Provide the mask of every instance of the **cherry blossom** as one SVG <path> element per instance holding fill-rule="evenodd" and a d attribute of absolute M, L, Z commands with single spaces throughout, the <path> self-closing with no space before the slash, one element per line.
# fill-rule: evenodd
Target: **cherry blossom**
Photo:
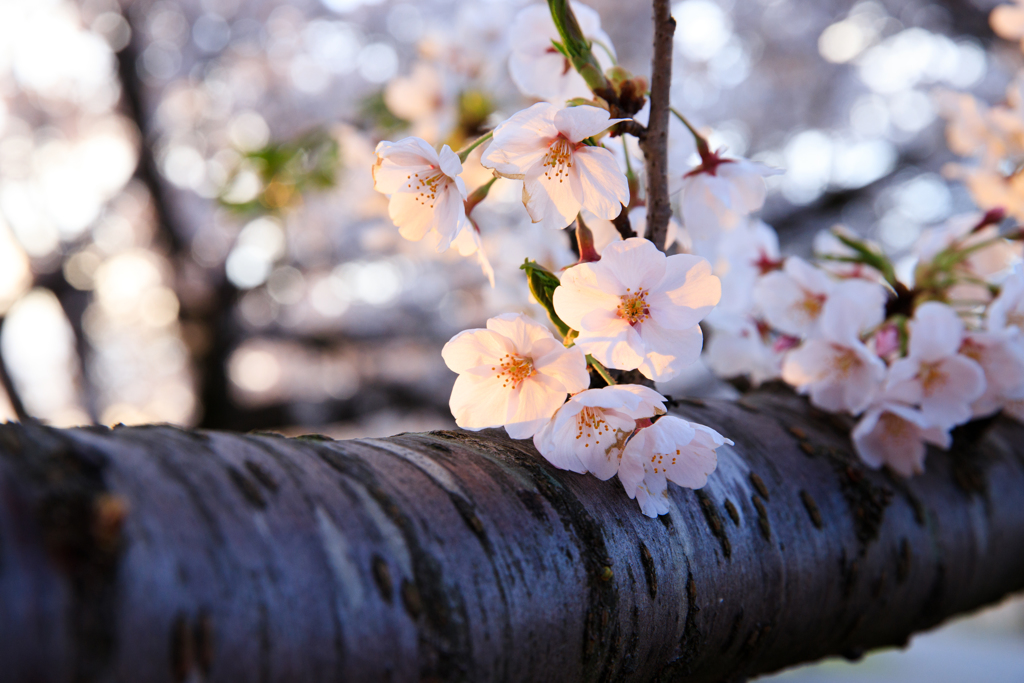
<path fill-rule="evenodd" d="M 578 265 L 567 270 L 553 296 L 555 311 L 566 324 L 580 333 L 575 344 L 606 366 L 626 370 L 639 369 L 644 376 L 655 381 L 668 381 L 699 357 L 703 337 L 698 324 L 719 301 L 721 289 L 719 279 L 711 274 L 710 264 L 703 258 L 691 255 L 675 255 L 668 257 L 645 238 L 632 238 L 607 245 L 600 261 Z"/>
<path fill-rule="evenodd" d="M 781 173 L 776 169 L 744 159 L 723 159 L 716 153 L 711 153 L 701 164 L 681 177 L 675 176 L 671 179 L 670 192 L 680 192 L 680 205 L 683 224 L 695 239 L 707 239 L 722 231 L 728 231 L 737 227 L 742 219 L 763 206 L 766 194 L 764 177 Z"/>
<path fill-rule="evenodd" d="M 702 359 L 711 371 L 721 377 L 747 376 L 754 387 L 780 377 L 784 353 L 776 349 L 769 336 L 767 325 L 748 316 L 739 314 L 716 317 L 713 331 L 708 342 Z"/>
<path fill-rule="evenodd" d="M 575 395 L 557 411 L 552 419 L 534 435 L 534 443 L 538 451 L 556 467 L 580 473 L 590 472 L 603 481 L 617 474 L 626 440 L 635 429 L 636 420 L 665 414 L 664 398 L 652 389 L 636 384 L 623 384 L 584 391 Z"/>
<path fill-rule="evenodd" d="M 602 219 L 614 219 L 629 202 L 628 183 L 611 152 L 601 147 L 586 144 L 582 141 L 601 132 L 622 119 L 610 119 L 607 110 L 591 106 L 581 106 L 562 109 L 547 103 L 537 103 L 513 116 L 495 129 L 492 142 L 481 158 L 481 163 L 501 176 L 524 180 L 523 201 L 532 220 L 559 229 L 569 226 L 582 208 Z"/>
<path fill-rule="evenodd" d="M 732 441 L 725 438 L 711 428 L 673 416 L 664 416 L 650 426 L 639 430 L 626 444 L 619 470 L 619 477 L 629 498 L 636 498 L 644 514 L 652 518 L 669 512 L 667 482 L 671 481 L 683 487 L 698 489 L 705 485 L 708 477 L 717 467 L 716 449 L 724 444 L 734 445 Z"/>
<path fill-rule="evenodd" d="M 851 437 L 860 458 L 872 468 L 879 468 L 883 465 L 887 465 L 896 472 L 907 477 L 924 472 L 923 465 L 926 453 L 925 443 L 930 443 L 945 449 L 949 447 L 951 438 L 947 430 L 931 425 L 922 412 L 900 403 L 886 401 L 868 410 L 852 432 Z"/>
<path fill-rule="evenodd" d="M 782 378 L 803 393 L 809 393 L 812 404 L 829 411 L 859 414 L 873 401 L 886 376 L 886 364 L 861 341 L 861 333 L 883 321 L 885 293 L 881 286 L 875 285 L 864 290 L 875 293 L 875 301 L 858 300 L 841 295 L 832 298 L 822 315 L 821 335 L 808 340 L 788 353 L 782 368 Z"/>
<path fill-rule="evenodd" d="M 960 354 L 977 362 L 983 370 L 985 379 L 985 392 L 971 405 L 972 417 L 980 417 L 997 413 L 1007 401 L 1024 399 L 1024 348 L 1016 343 L 1018 335 L 1015 330 L 1001 332 L 972 332 L 965 335 L 959 351 Z"/>
<path fill-rule="evenodd" d="M 927 302 L 917 307 L 913 318 L 909 323 L 909 351 L 907 357 L 897 360 L 890 366 L 885 388 L 886 398 L 919 406 L 927 424 L 947 428 L 967 421 L 971 416 L 971 404 L 985 392 L 985 375 L 980 365 L 969 357 L 959 354 L 964 332 L 963 324 L 953 309 L 939 302 Z"/>
<path fill-rule="evenodd" d="M 469 223 L 465 213 L 464 202 L 468 196 L 464 182 L 458 177 L 462 170 L 462 165 L 457 155 L 446 145 L 438 152 L 421 138 L 410 137 L 396 142 L 381 141 L 376 148 L 377 159 L 373 168 L 374 188 L 379 192 L 390 195 L 389 216 L 406 239 L 417 241 L 434 232 L 438 251 L 444 251 Z"/>
<path fill-rule="evenodd" d="M 560 37 L 551 15 L 551 11 L 546 4 L 535 4 L 523 8 L 516 16 L 509 30 L 509 40 L 512 50 L 509 60 L 509 72 L 513 82 L 524 95 L 559 103 L 578 97 L 591 97 L 590 91 L 584 80 L 576 71 L 566 57 L 553 46 L 552 41 L 560 41 Z M 614 52 L 610 38 L 601 29 L 599 13 L 587 6 L 572 1 L 571 6 L 584 36 L 594 42 L 593 51 L 600 65 L 605 69 L 611 66 Z"/>
<path fill-rule="evenodd" d="M 459 374 L 452 391 L 450 407 L 458 426 L 472 430 L 504 426 L 512 438 L 530 438 L 549 420 L 564 402 L 567 394 L 587 389 L 589 381 L 585 358 L 578 348 L 566 348 L 543 326 L 519 314 L 505 314 L 488 320 L 486 329 L 465 330 L 454 337 L 442 348 L 442 357 L 449 368 Z"/>
<path fill-rule="evenodd" d="M 999 296 L 988 306 L 987 313 L 986 326 L 989 331 L 998 331 L 1013 328 L 1024 334 L 1024 271 L 1018 267 L 1003 283 Z"/>

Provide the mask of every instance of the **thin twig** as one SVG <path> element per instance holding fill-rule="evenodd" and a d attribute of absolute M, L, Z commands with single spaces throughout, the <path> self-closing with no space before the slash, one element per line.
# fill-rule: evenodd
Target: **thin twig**
<path fill-rule="evenodd" d="M 646 134 L 640 142 L 646 158 L 647 214 L 647 224 L 646 237 L 660 248 L 664 246 L 672 211 L 668 192 L 667 159 L 671 74 L 675 21 L 671 15 L 669 0 L 653 0 L 654 20 L 654 45 L 650 99 L 650 114 Z"/>

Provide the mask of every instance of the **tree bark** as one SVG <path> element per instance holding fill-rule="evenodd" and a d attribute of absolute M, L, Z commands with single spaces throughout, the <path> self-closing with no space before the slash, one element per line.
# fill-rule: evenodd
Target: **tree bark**
<path fill-rule="evenodd" d="M 0 426 L 0 657 L 7 681 L 732 681 L 833 654 L 852 656 L 875 647 L 904 644 L 911 634 L 1024 588 L 1024 426 L 1003 418 L 960 437 L 950 453 L 930 452 L 925 475 L 906 480 L 866 469 L 851 455 L 847 423 L 810 409 L 802 399 L 780 390 L 762 390 L 736 402 L 686 402 L 678 411 L 735 439 L 736 447 L 719 449 L 719 467 L 701 492 L 670 486 L 672 512 L 656 520 L 644 517 L 618 484 L 553 469 L 524 441 L 511 441 L 501 432 L 448 431 L 349 441 L 192 431 L 163 426 L 58 430 L 30 424 Z"/>

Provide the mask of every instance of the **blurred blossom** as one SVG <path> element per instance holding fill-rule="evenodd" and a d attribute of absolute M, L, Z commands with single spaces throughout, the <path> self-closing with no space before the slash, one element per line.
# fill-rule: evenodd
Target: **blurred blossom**
<path fill-rule="evenodd" d="M 32 282 L 29 261 L 25 252 L 16 241 L 4 221 L 0 217 L 0 316 L 30 287 Z"/>
<path fill-rule="evenodd" d="M 708 61 L 727 45 L 732 34 L 732 20 L 718 4 L 709 0 L 685 0 L 672 6 L 672 15 L 678 25 L 675 34 L 676 44 L 686 57 L 695 61 Z"/>
<path fill-rule="evenodd" d="M 70 426 L 89 423 L 89 418 L 79 403 L 76 379 L 80 372 L 75 351 L 75 337 L 58 299 L 48 290 L 36 289 L 22 297 L 7 313 L 0 338 L 0 348 L 12 378 L 29 413 L 55 426 Z"/>
<path fill-rule="evenodd" d="M 358 55 L 358 67 L 360 75 L 366 80 L 372 83 L 384 83 L 396 74 L 398 67 L 398 58 L 394 49 L 386 43 L 372 43 L 361 49 Z"/>

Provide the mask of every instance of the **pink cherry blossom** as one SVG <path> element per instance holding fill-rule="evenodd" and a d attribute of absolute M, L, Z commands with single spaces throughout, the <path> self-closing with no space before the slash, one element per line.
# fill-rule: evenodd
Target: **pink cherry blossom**
<path fill-rule="evenodd" d="M 439 153 L 421 138 L 410 137 L 396 142 L 381 141 L 376 148 L 377 159 L 373 168 L 374 188 L 379 192 L 390 195 L 389 216 L 406 239 L 419 241 L 432 232 L 435 236 L 438 251 L 444 251 L 469 223 L 465 213 L 464 202 L 467 197 L 466 187 L 459 175 L 463 169 L 458 157 L 446 144 Z"/>
<path fill-rule="evenodd" d="M 958 353 L 977 362 L 982 368 L 985 378 L 985 392 L 971 405 L 972 417 L 980 417 L 997 413 L 1007 401 L 1024 399 L 1024 348 L 1017 343 L 1017 334 L 1007 331 L 1001 332 L 972 332 L 965 335 Z"/>
<path fill-rule="evenodd" d="M 861 341 L 861 336 L 869 329 L 881 323 L 884 315 L 885 292 L 880 285 L 865 283 L 858 288 L 859 300 L 841 292 L 830 299 L 821 317 L 820 335 L 809 339 L 788 353 L 782 368 L 782 378 L 803 393 L 809 394 L 812 404 L 829 411 L 859 414 L 873 401 L 885 378 L 886 367 L 883 361 Z"/>
<path fill-rule="evenodd" d="M 567 394 L 587 389 L 589 381 L 585 358 L 578 348 L 566 348 L 543 326 L 519 314 L 505 314 L 488 320 L 486 329 L 465 330 L 454 337 L 442 348 L 442 356 L 450 369 L 458 374 L 450 400 L 451 411 L 460 427 L 472 430 L 504 426 L 512 438 L 520 439 L 532 437 L 552 416 L 564 402 Z"/>
<path fill-rule="evenodd" d="M 868 410 L 852 432 L 851 437 L 860 458 L 872 468 L 879 468 L 883 465 L 887 465 L 896 472 L 906 477 L 923 472 L 927 442 L 945 449 L 949 447 L 951 440 L 948 430 L 931 425 L 922 412 L 900 403 L 886 401 Z"/>
<path fill-rule="evenodd" d="M 725 438 L 711 428 L 673 416 L 664 416 L 652 425 L 639 430 L 626 444 L 619 470 L 619 478 L 630 498 L 636 498 L 644 514 L 652 518 L 669 512 L 667 482 L 671 481 L 683 487 L 698 489 L 706 485 L 708 476 L 717 468 L 716 449 L 724 444 L 734 445 L 732 441 Z"/>
<path fill-rule="evenodd" d="M 675 255 L 667 257 L 645 238 L 632 238 L 607 245 L 600 261 L 578 265 L 567 270 L 553 296 L 555 311 L 566 324 L 580 333 L 575 344 L 607 367 L 629 370 L 638 368 L 645 377 L 657 381 L 668 381 L 699 357 L 703 337 L 698 324 L 719 301 L 721 288 L 718 278 L 712 275 L 710 265 L 705 259 L 691 255 Z"/>
<path fill-rule="evenodd" d="M 971 417 L 971 404 L 985 392 L 985 375 L 980 365 L 969 357 L 959 354 L 964 332 L 963 323 L 952 308 L 939 302 L 927 302 L 918 306 L 913 318 L 909 323 L 909 347 L 907 357 L 895 361 L 890 367 L 884 390 L 888 399 L 919 407 L 928 424 L 946 428 L 965 422 Z"/>
<path fill-rule="evenodd" d="M 481 158 L 481 163 L 501 176 L 524 180 L 523 201 L 532 220 L 557 229 L 567 227 L 584 208 L 599 218 L 614 219 L 629 202 L 628 183 L 612 153 L 602 147 L 586 145 L 583 140 L 601 132 L 622 119 L 610 119 L 607 110 L 591 106 L 581 106 L 562 109 L 547 103 L 537 103 L 513 116 L 495 129 L 492 142 Z"/>
<path fill-rule="evenodd" d="M 636 420 L 654 417 L 665 413 L 664 397 L 652 389 L 634 384 L 623 384 L 584 391 L 575 395 L 557 411 L 552 419 L 534 435 L 534 443 L 538 451 L 556 467 L 580 473 L 590 472 L 603 481 L 617 474 L 626 440 L 635 429 Z"/>

